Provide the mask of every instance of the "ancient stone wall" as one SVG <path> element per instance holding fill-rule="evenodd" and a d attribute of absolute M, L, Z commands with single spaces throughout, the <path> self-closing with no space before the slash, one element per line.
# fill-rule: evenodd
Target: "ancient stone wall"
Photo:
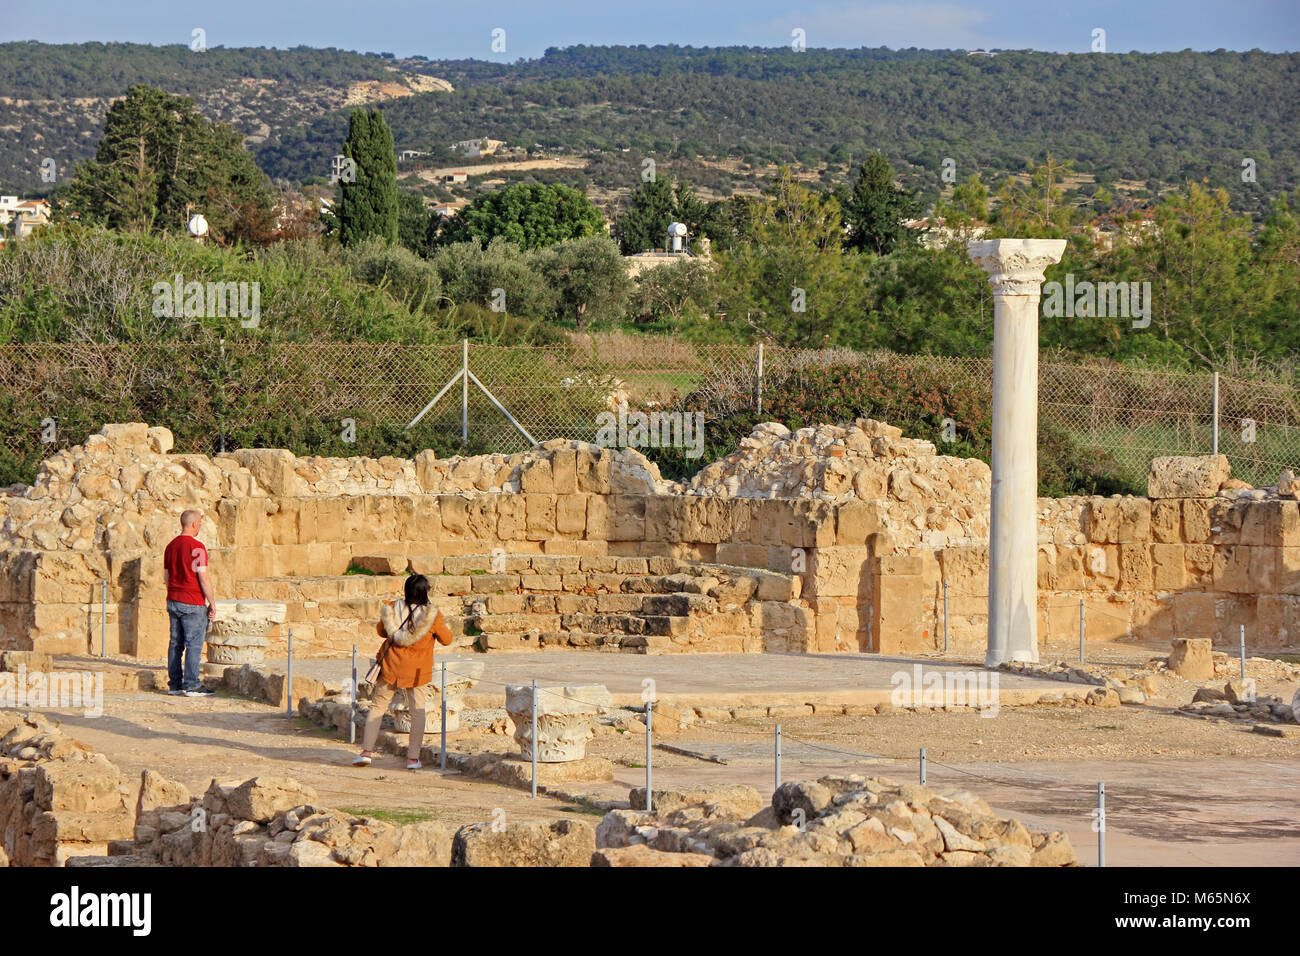
<path fill-rule="evenodd" d="M 341 654 L 371 641 L 380 603 L 397 595 L 407 570 L 428 573 L 461 641 L 503 650 L 550 646 L 618 648 L 635 651 L 919 651 L 943 646 L 945 579 L 949 642 L 958 649 L 983 647 L 987 612 L 989 468 L 977 460 L 938 455 L 932 443 L 903 439 L 898 428 L 861 419 L 853 425 L 788 430 L 775 423 L 760 424 L 735 452 L 683 483 L 667 482 L 640 453 L 556 440 L 513 456 L 328 459 L 263 448 L 214 457 L 170 454 L 171 433 L 141 424 L 115 425 L 45 462 L 35 484 L 0 495 L 0 647 L 83 653 L 107 634 L 108 650 L 157 660 L 165 655 L 168 632 L 160 555 L 185 507 L 199 509 L 218 596 L 284 602 L 287 621 L 270 633 L 267 653 L 280 654 L 291 626 L 299 655 Z M 1044 640 L 1077 639 L 1079 600 L 1085 603 L 1088 639 L 1206 637 L 1229 642 L 1242 622 L 1252 644 L 1294 644 L 1300 583 L 1300 503 L 1273 490 L 1235 489 L 1222 459 L 1176 459 L 1153 465 L 1150 497 L 1041 499 L 1039 515 L 1040 631 Z"/>
<path fill-rule="evenodd" d="M 1156 459 L 1149 481 L 1149 497 L 1124 496 L 1039 499 L 1038 543 L 1039 641 L 1078 642 L 1081 601 L 1086 640 L 1139 640 L 1166 643 L 1175 638 L 1210 638 L 1217 644 L 1236 646 L 1243 625 L 1250 646 L 1295 646 L 1300 636 L 1300 502 L 1274 488 L 1234 487 L 1224 456 Z M 985 547 L 957 547 L 922 555 L 915 583 L 925 607 L 907 623 L 913 636 L 927 631 L 942 633 L 942 581 L 948 581 L 949 638 L 954 646 L 972 650 L 984 646 L 989 563 Z"/>

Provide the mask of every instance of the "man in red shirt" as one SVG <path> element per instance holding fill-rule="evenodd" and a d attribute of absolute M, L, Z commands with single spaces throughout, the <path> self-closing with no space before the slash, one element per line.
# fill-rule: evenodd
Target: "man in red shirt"
<path fill-rule="evenodd" d="M 169 694 L 196 697 L 212 696 L 213 692 L 203 687 L 199 679 L 201 658 L 208 625 L 215 616 L 215 600 L 209 576 L 206 546 L 196 537 L 200 528 L 201 512 L 187 508 L 180 517 L 181 533 L 170 542 L 164 551 L 164 578 L 167 590 L 167 608 L 170 620 L 170 637 L 168 661 L 169 681 Z"/>

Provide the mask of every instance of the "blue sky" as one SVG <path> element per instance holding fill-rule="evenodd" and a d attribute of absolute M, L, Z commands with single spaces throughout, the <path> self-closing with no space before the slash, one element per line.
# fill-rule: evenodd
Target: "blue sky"
<path fill-rule="evenodd" d="M 693 3 L 649 3 L 642 0 L 469 0 L 455 3 L 408 0 L 340 0 L 187 2 L 183 0 L 5 0 L 0 41 L 34 39 L 47 42 L 119 41 L 189 44 L 193 28 L 205 29 L 208 46 L 316 46 L 443 58 L 515 59 L 540 55 L 547 47 L 576 44 L 787 45 L 795 28 L 804 30 L 808 47 L 1030 48 L 1057 52 L 1089 52 L 1094 29 L 1104 29 L 1108 52 L 1231 49 L 1282 52 L 1300 50 L 1300 2 L 1293 0 L 1109 0 L 1066 4 L 1044 0 L 968 0 L 964 2 L 859 2 L 780 0 L 709 0 Z M 493 29 L 505 30 L 505 54 L 491 51 Z"/>

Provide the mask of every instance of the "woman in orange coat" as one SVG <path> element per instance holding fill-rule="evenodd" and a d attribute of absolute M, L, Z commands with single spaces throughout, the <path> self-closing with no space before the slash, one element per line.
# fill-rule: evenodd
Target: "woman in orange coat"
<path fill-rule="evenodd" d="M 363 750 L 353 761 L 353 766 L 369 766 L 375 754 L 373 750 L 383 718 L 398 688 L 405 689 L 411 718 L 407 770 L 419 770 L 422 765 L 419 759 L 426 720 L 424 688 L 433 678 L 434 641 L 446 645 L 452 642 L 452 634 L 442 615 L 428 600 L 429 580 L 422 574 L 408 576 L 405 583 L 404 598 L 384 605 L 376 631 L 384 641 L 377 655 L 380 670 L 371 698 L 371 705 L 363 733 Z"/>

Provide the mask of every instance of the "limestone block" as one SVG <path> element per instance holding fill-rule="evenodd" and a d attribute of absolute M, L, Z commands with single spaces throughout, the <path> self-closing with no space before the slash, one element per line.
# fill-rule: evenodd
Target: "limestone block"
<path fill-rule="evenodd" d="M 585 536 L 588 541 L 599 542 L 604 542 L 612 539 L 614 530 L 610 512 L 609 503 L 610 499 L 603 495 L 597 494 L 592 494 L 587 497 L 587 508 Z"/>
<path fill-rule="evenodd" d="M 645 540 L 645 528 L 646 496 L 620 494 L 610 498 L 611 526 L 608 540 L 617 541 L 638 541 Z"/>
<path fill-rule="evenodd" d="M 293 497 L 308 494 L 307 484 L 295 471 L 295 455 L 286 449 L 239 449 L 232 454 L 242 467 L 247 468 L 260 487 L 274 497 Z"/>
<path fill-rule="evenodd" d="M 808 560 L 809 592 L 821 597 L 847 595 L 857 595 L 864 592 L 870 587 L 872 559 L 870 552 L 864 547 L 823 547 L 813 550 Z M 920 574 L 920 565 L 903 561 L 897 564 L 900 569 L 906 566 L 906 570 L 901 570 L 896 573 Z"/>
<path fill-rule="evenodd" d="M 1144 544 L 1124 544 L 1119 546 L 1120 558 L 1120 589 L 1143 591 L 1151 589 L 1153 577 L 1152 558 L 1148 546 Z"/>
<path fill-rule="evenodd" d="M 317 796 L 315 791 L 289 778 L 271 777 L 257 777 L 246 781 L 225 795 L 226 810 L 233 818 L 264 823 L 268 822 L 278 813 L 299 806 L 317 804 Z"/>
<path fill-rule="evenodd" d="M 531 822 L 509 825 L 499 829 L 488 823 L 468 824 L 456 832 L 452 849 L 452 866 L 475 867 L 588 867 L 596 850 L 594 829 L 587 823 L 577 820 L 562 820 L 553 823 Z"/>
<path fill-rule="evenodd" d="M 1248 593 L 1256 590 L 1251 575 L 1252 552 L 1257 549 L 1242 545 L 1215 548 L 1213 578 L 1214 588 L 1219 591 L 1233 593 Z"/>
<path fill-rule="evenodd" d="M 442 530 L 448 537 L 457 537 L 464 536 L 468 529 L 468 497 L 464 495 L 439 495 L 437 499 Z"/>
<path fill-rule="evenodd" d="M 573 494 L 578 491 L 577 476 L 577 452 L 571 448 L 563 448 L 555 450 L 551 459 L 551 468 L 554 491 L 558 494 Z"/>
<path fill-rule="evenodd" d="M 603 449 L 588 447 L 578 449 L 576 453 L 576 471 L 578 491 L 595 495 L 606 495 L 610 493 L 611 456 Z"/>
<path fill-rule="evenodd" d="M 537 687 L 537 753 L 539 762 L 562 762 L 582 759 L 585 755 L 585 742 L 594 735 L 594 721 L 598 714 L 608 711 L 612 706 L 612 697 L 603 685 L 570 685 L 562 687 Z M 509 685 L 506 690 L 506 709 L 515 725 L 514 739 L 520 745 L 523 758 L 531 761 L 533 753 L 532 728 L 532 688 L 528 685 Z"/>
<path fill-rule="evenodd" d="M 48 811 L 70 811 L 80 813 L 95 813 L 103 811 L 116 811 L 126 807 L 121 777 L 116 767 L 99 753 L 86 760 L 49 762 L 35 768 L 32 798 L 38 808 Z"/>
<path fill-rule="evenodd" d="M 870 536 L 880 530 L 882 523 L 879 504 L 873 501 L 851 501 L 840 504 L 836 510 L 836 543 L 841 546 L 850 546 L 865 547 Z"/>
<path fill-rule="evenodd" d="M 1087 547 L 1084 557 L 1085 565 L 1085 586 L 1089 589 L 1113 590 L 1118 584 L 1120 572 L 1118 546 L 1093 544 Z"/>
<path fill-rule="evenodd" d="M 590 866 L 595 867 L 705 867 L 713 865 L 715 858 L 708 854 L 689 852 L 670 852 L 651 848 L 643 844 L 635 844 L 626 847 L 598 849 L 593 854 Z"/>
<path fill-rule="evenodd" d="M 1184 679 L 1191 681 L 1202 681 L 1214 679 L 1214 669 L 1212 657 L 1211 642 L 1210 638 L 1176 638 L 1173 642 L 1172 650 L 1167 659 L 1169 669 Z"/>
<path fill-rule="evenodd" d="M 1186 586 L 1187 576 L 1185 564 L 1184 547 L 1180 544 L 1169 544 L 1160 543 L 1151 545 L 1151 553 L 1153 565 L 1153 587 L 1157 590 L 1180 590 Z"/>
<path fill-rule="evenodd" d="M 528 540 L 547 540 L 556 533 L 556 498 L 554 494 L 533 493 L 525 495 L 526 511 L 526 536 Z"/>
<path fill-rule="evenodd" d="M 526 494 L 554 495 L 556 491 L 553 474 L 551 461 L 542 458 L 532 460 L 524 465 L 520 471 L 520 491 Z"/>
<path fill-rule="evenodd" d="M 1147 498 L 1127 497 L 1119 500 L 1117 512 L 1118 522 L 1116 532 L 1116 542 L 1122 544 L 1143 544 L 1149 541 L 1151 536 L 1151 503 Z"/>
<path fill-rule="evenodd" d="M 1097 544 L 1116 543 L 1118 539 L 1118 530 L 1120 519 L 1119 502 L 1111 499 L 1094 497 L 1089 499 L 1084 515 L 1085 531 L 1089 541 Z"/>
<path fill-rule="evenodd" d="M 1181 501 L 1165 499 L 1151 502 L 1150 526 L 1152 538 L 1155 542 L 1171 544 L 1182 543 L 1182 516 Z"/>
<path fill-rule="evenodd" d="M 147 429 L 147 435 L 149 451 L 156 454 L 168 454 L 174 446 L 174 438 L 172 433 L 169 429 L 159 426 L 154 426 Z"/>
<path fill-rule="evenodd" d="M 1148 496 L 1153 499 L 1162 498 L 1213 498 L 1230 475 L 1230 465 L 1225 455 L 1204 456 L 1179 456 L 1157 457 L 1152 462 L 1148 478 Z"/>
<path fill-rule="evenodd" d="M 137 799 L 136 810 L 137 816 L 166 807 L 188 806 L 192 796 L 187 787 L 180 783 L 173 781 L 150 769 L 142 770 L 140 791 Z"/>
<path fill-rule="evenodd" d="M 562 494 L 557 497 L 556 514 L 556 530 L 559 535 L 583 536 L 586 530 L 587 502 L 587 496 L 579 494 Z"/>

